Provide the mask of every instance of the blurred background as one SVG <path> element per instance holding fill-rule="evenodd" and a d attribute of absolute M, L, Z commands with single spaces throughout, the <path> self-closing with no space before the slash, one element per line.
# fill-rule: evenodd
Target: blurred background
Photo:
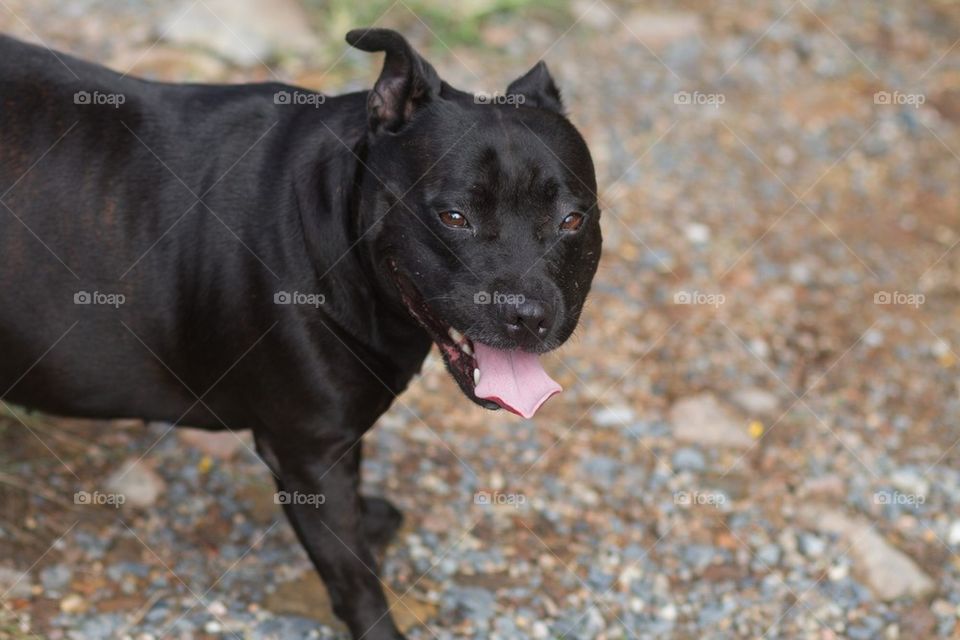
<path fill-rule="evenodd" d="M 546 60 L 595 156 L 604 214 L 605 251 L 589 306 L 575 338 L 544 364 L 566 389 L 530 421 L 468 404 L 433 353 L 420 376 L 366 439 L 365 491 L 388 496 L 406 512 L 406 525 L 382 563 L 396 618 L 411 638 L 960 638 L 960 355 L 960 3 L 951 0 L 718 2 L 585 0 L 350 1 L 242 0 L 0 0 L 0 31 L 136 75 L 170 81 L 237 82 L 280 80 L 331 93 L 370 88 L 380 59 L 346 47 L 342 35 L 351 27 L 375 25 L 400 29 L 451 84 L 465 90 L 499 92 L 541 58 Z M 0 417 L 0 638 L 343 638 L 319 581 L 274 500 L 270 475 L 251 452 L 248 436 L 170 430 L 169 425 L 58 419 L 19 411 Z M 126 495 L 122 506 L 84 504 L 83 491 Z"/>

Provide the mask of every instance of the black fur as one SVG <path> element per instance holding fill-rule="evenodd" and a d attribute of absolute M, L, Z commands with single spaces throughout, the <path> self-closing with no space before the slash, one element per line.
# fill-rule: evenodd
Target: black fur
<path fill-rule="evenodd" d="M 401 638 L 388 613 L 370 544 L 384 544 L 400 524 L 400 513 L 385 501 L 359 497 L 360 438 L 407 385 L 435 340 L 444 348 L 443 328 L 450 325 L 491 346 L 545 351 L 560 345 L 575 328 L 599 258 L 601 244 L 594 172 L 586 144 L 563 115 L 559 91 L 542 63 L 511 85 L 502 100 L 480 101 L 451 87 L 394 31 L 373 29 L 349 32 L 348 41 L 362 50 L 386 52 L 383 71 L 373 90 L 332 97 L 281 84 L 229 86 L 155 83 L 133 78 L 45 49 L 0 36 L 0 275 L 0 391 L 4 400 L 59 414 L 99 418 L 140 417 L 214 429 L 252 428 L 259 451 L 283 492 L 325 495 L 324 505 L 285 504 L 286 514 L 329 589 L 335 610 L 358 639 Z M 474 303 L 478 291 L 523 293 L 527 306 Z M 459 363 L 442 348 L 452 374 L 470 399 L 477 401 Z M 437 215 L 451 209 L 463 214 L 470 226 L 451 229 Z M 574 210 L 586 216 L 578 231 L 560 231 L 563 219 Z M 315 295 L 311 304 L 283 304 L 283 292 Z M 99 297 L 85 305 L 82 291 Z"/>

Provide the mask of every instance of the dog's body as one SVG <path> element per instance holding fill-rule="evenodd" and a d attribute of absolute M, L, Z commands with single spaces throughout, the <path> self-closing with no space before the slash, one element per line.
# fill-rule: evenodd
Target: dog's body
<path fill-rule="evenodd" d="M 582 140 L 559 113 L 559 95 L 541 64 L 507 90 L 527 97 L 528 106 L 483 105 L 470 112 L 466 95 L 451 88 L 394 32 L 371 30 L 351 33 L 351 45 L 388 53 L 375 90 L 319 100 L 310 91 L 278 84 L 231 86 L 161 84 L 143 81 L 0 36 L 0 318 L 0 399 L 60 414 L 98 418 L 139 417 L 217 429 L 252 428 L 259 452 L 284 491 L 325 495 L 324 506 L 286 504 L 287 515 L 328 586 L 336 610 L 355 635 L 375 640 L 400 637 L 389 616 L 368 544 L 389 540 L 401 517 L 386 501 L 358 496 L 360 439 L 410 381 L 435 341 L 462 390 L 476 403 L 513 408 L 496 393 L 482 396 L 476 380 L 481 355 L 494 364 L 521 362 L 566 340 L 575 325 L 599 257 L 600 243 L 592 165 Z M 512 310 L 470 307 L 465 303 L 440 301 L 502 286 L 521 288 L 534 301 Z M 469 337 L 459 351 L 439 332 L 455 323 Z M 439 223 L 427 206 L 447 198 L 469 215 L 442 210 Z M 309 96 L 305 102 L 276 100 L 278 94 Z M 505 274 L 505 256 L 525 258 Z"/>

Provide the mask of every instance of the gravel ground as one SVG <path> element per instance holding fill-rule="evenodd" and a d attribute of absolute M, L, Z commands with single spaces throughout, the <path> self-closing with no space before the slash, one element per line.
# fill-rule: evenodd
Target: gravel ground
<path fill-rule="evenodd" d="M 536 10 L 484 21 L 481 42 L 449 43 L 400 2 L 390 7 L 380 24 L 402 27 L 448 80 L 467 89 L 494 91 L 544 56 L 562 85 L 570 112 L 594 150 L 604 205 L 605 254 L 579 334 L 546 364 L 567 390 L 531 421 L 485 411 L 466 403 L 436 357 L 366 439 L 365 490 L 390 497 L 407 515 L 405 527 L 384 558 L 384 582 L 394 594 L 394 613 L 411 638 L 960 638 L 960 388 L 956 382 L 960 359 L 960 4 L 949 0 L 906 2 L 617 2 L 578 0 L 553 11 Z M 250 450 L 248 437 L 175 432 L 162 424 L 80 422 L 19 413 L 0 422 L 0 551 L 0 638 L 264 638 L 345 638 L 307 561 L 273 499 L 268 473 Z M 284 1 L 245 15 L 221 1 L 193 3 L 3 0 L 0 29 L 146 76 L 179 80 L 239 81 L 277 77 L 332 92 L 369 85 L 377 63 L 339 43 L 348 21 L 313 2 L 305 10 Z M 127 496 L 126 504 L 75 504 L 75 493 Z"/>

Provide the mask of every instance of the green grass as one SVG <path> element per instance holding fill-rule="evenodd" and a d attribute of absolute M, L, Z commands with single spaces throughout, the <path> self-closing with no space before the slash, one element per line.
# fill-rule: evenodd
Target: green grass
<path fill-rule="evenodd" d="M 0 640 L 36 640 L 40 637 L 32 633 L 20 630 L 16 617 L 13 613 L 3 608 L 0 608 Z"/>
<path fill-rule="evenodd" d="M 449 46 L 463 45 L 472 46 L 482 45 L 483 28 L 495 20 L 533 18 L 552 20 L 562 20 L 569 17 L 569 3 L 565 0 L 464 0 L 457 2 L 433 0 L 406 0 L 395 5 L 392 0 L 370 0 L 364 3 L 353 0 L 305 0 L 305 5 L 314 19 L 314 26 L 328 35 L 338 39 L 351 28 L 374 25 L 393 28 L 401 30 L 405 28 L 422 29 L 421 19 L 437 37 Z"/>

